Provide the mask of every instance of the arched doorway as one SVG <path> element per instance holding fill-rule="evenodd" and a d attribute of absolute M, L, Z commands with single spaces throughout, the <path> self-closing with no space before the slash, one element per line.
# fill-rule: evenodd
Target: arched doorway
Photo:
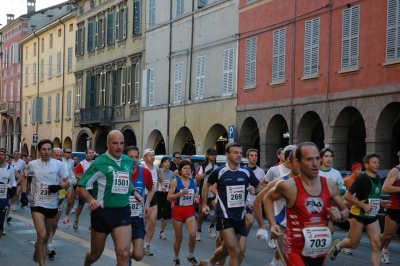
<path fill-rule="evenodd" d="M 71 148 L 72 150 L 72 141 L 70 137 L 66 137 L 63 142 L 63 143 L 62 147 L 65 148 Z"/>
<path fill-rule="evenodd" d="M 382 111 L 377 121 L 375 137 L 376 152 L 381 156 L 380 158 L 380 169 L 386 169 L 391 168 L 398 164 L 398 159 L 397 154 L 400 150 L 400 102 L 394 102 L 387 105 Z"/>
<path fill-rule="evenodd" d="M 354 107 L 345 107 L 339 114 L 336 119 L 334 126 L 333 125 L 332 149 L 335 155 L 333 165 L 337 170 L 345 170 L 349 164 L 355 161 L 361 162 L 366 153 L 366 142 L 365 144 L 366 133 L 364 120 L 360 112 Z"/>
<path fill-rule="evenodd" d="M 206 135 L 203 151 L 205 152 L 208 148 L 214 148 L 217 152 L 217 153 L 221 155 L 225 154 L 225 147 L 228 142 L 228 135 L 227 131 L 223 125 L 219 124 L 214 124 L 209 130 Z"/>
<path fill-rule="evenodd" d="M 196 153 L 196 146 L 194 138 L 189 128 L 185 127 L 181 127 L 178 131 L 175 137 L 175 139 L 173 145 L 173 150 L 176 151 L 181 151 L 181 154 L 186 155 L 195 155 Z"/>
<path fill-rule="evenodd" d="M 78 135 L 76 145 L 76 151 L 80 152 L 84 152 L 87 148 L 87 139 L 89 136 L 89 134 L 84 130 L 82 130 Z"/>
<path fill-rule="evenodd" d="M 99 132 L 96 138 L 94 148 L 97 153 L 102 154 L 106 152 L 107 150 L 107 146 L 106 144 L 107 140 L 107 136 L 109 132 L 106 130 L 102 130 L 104 131 Z"/>
<path fill-rule="evenodd" d="M 53 141 L 54 145 L 54 148 L 61 148 L 61 143 L 59 138 L 57 137 L 56 138 L 55 137 Z"/>
<path fill-rule="evenodd" d="M 277 115 L 279 114 L 273 116 L 268 124 L 266 132 L 266 162 L 269 167 L 273 165 L 277 162 L 277 157 L 276 153 L 279 148 L 283 148 L 289 144 L 288 126 L 285 118 L 281 115 Z"/>
<path fill-rule="evenodd" d="M 249 117 L 244 120 L 244 121 L 240 129 L 240 139 L 239 143 L 243 146 L 243 151 L 244 155 L 246 153 L 248 149 L 253 148 L 258 150 L 258 159 L 257 164 L 260 165 L 261 154 L 260 147 L 260 140 L 258 124 L 257 123 L 253 117 Z"/>
<path fill-rule="evenodd" d="M 145 149 L 149 148 L 154 150 L 156 155 L 161 154 L 166 154 L 166 150 L 165 143 L 162 133 L 158 130 L 153 130 L 150 134 L 147 141 L 146 145 L 144 149 Z"/>
<path fill-rule="evenodd" d="M 120 131 L 123 133 L 124 137 L 124 145 L 125 147 L 130 146 L 136 146 L 137 144 L 136 136 L 132 127 L 128 126 L 126 126 Z"/>
<path fill-rule="evenodd" d="M 36 159 L 36 147 L 35 146 L 31 146 L 30 156 L 32 156 L 32 159 Z"/>
<path fill-rule="evenodd" d="M 20 153 L 24 153 L 28 155 L 29 155 L 29 151 L 28 147 L 26 143 L 24 143 L 24 145 L 22 147 L 22 152 Z"/>
<path fill-rule="evenodd" d="M 318 114 L 313 111 L 309 111 L 304 114 L 299 123 L 297 134 L 297 141 L 298 143 L 306 141 L 310 141 L 314 142 L 317 146 L 319 150 L 325 147 L 324 142 L 324 130 L 322 122 Z"/>

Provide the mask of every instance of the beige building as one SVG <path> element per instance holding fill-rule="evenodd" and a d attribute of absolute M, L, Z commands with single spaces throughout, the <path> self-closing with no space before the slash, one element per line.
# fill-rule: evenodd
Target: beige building
<path fill-rule="evenodd" d="M 20 41 L 23 56 L 22 69 L 22 87 L 23 85 L 21 118 L 22 124 L 22 152 L 27 153 L 35 157 L 36 153 L 36 140 L 47 139 L 54 141 L 55 147 L 73 147 L 73 102 L 75 78 L 74 74 L 75 60 L 74 52 L 75 45 L 76 16 L 75 11 L 71 11 L 34 30 Z"/>
<path fill-rule="evenodd" d="M 125 135 L 125 145 L 136 145 L 140 143 L 142 128 L 140 109 L 140 95 L 141 71 L 144 67 L 142 28 L 145 19 L 141 0 L 128 0 L 124 1 L 116 0 L 103 1 L 85 0 L 75 0 L 71 2 L 77 7 L 76 49 L 75 54 L 76 58 L 74 102 L 73 110 L 74 114 L 74 129 L 72 135 L 74 142 L 73 150 L 83 151 L 89 146 L 95 149 L 98 153 L 106 152 L 106 138 L 109 131 L 113 129 L 119 130 Z"/>

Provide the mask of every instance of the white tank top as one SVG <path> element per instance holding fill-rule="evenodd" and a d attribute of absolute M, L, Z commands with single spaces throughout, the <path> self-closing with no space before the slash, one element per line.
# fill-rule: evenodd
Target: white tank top
<path fill-rule="evenodd" d="M 144 168 L 146 168 L 151 171 L 153 183 L 153 187 L 156 186 L 157 186 L 158 177 L 157 174 L 157 168 L 153 163 L 153 169 L 151 169 L 145 164 L 147 163 L 144 163 L 142 164 Z M 146 188 L 145 193 L 146 195 L 148 191 L 148 190 Z"/>

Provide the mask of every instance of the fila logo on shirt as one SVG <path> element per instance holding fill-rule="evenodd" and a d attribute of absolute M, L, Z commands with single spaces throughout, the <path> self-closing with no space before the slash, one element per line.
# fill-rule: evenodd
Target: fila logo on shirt
<path fill-rule="evenodd" d="M 306 199 L 305 204 L 307 206 L 305 206 L 308 212 L 314 214 L 320 213 L 323 207 L 323 203 L 321 199 L 319 198 L 309 197 L 311 198 Z"/>

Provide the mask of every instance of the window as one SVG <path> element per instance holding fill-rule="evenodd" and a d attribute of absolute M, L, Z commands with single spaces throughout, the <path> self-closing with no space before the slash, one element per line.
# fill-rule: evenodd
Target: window
<path fill-rule="evenodd" d="M 32 74 L 33 78 L 33 84 L 37 83 L 36 82 L 36 73 L 37 75 L 36 68 L 36 62 L 34 62 L 33 65 L 33 76 Z"/>
<path fill-rule="evenodd" d="M 84 54 L 84 46 L 85 32 L 85 28 L 82 26 L 76 30 L 75 48 L 75 54 L 76 56 L 80 56 Z"/>
<path fill-rule="evenodd" d="M 315 19 L 311 20 L 305 22 L 305 33 L 304 56 L 304 77 L 316 76 L 318 74 L 319 54 L 319 36 L 320 18 Z"/>
<path fill-rule="evenodd" d="M 122 8 L 121 8 L 116 11 L 115 28 L 115 39 L 116 41 L 126 39 L 127 19 L 127 8 L 126 6 Z"/>
<path fill-rule="evenodd" d="M 49 49 L 52 49 L 53 47 L 53 34 L 50 34 L 49 41 Z"/>
<path fill-rule="evenodd" d="M 96 19 L 95 32 L 95 49 L 101 48 L 104 47 L 105 43 L 105 18 L 103 17 L 97 20 Z"/>
<path fill-rule="evenodd" d="M 12 80 L 10 83 L 10 88 L 9 90 L 10 94 L 8 98 L 9 101 L 14 101 L 14 94 L 13 96 L 14 90 L 14 83 Z"/>
<path fill-rule="evenodd" d="M 175 67 L 174 86 L 174 103 L 180 103 L 182 100 L 182 87 L 183 65 L 183 61 L 180 61 L 175 63 Z"/>
<path fill-rule="evenodd" d="M 95 0 L 90 0 L 90 8 L 94 8 L 95 6 Z"/>
<path fill-rule="evenodd" d="M 75 110 L 80 110 L 81 108 L 81 101 L 82 85 L 82 78 L 78 78 L 76 82 L 76 94 L 75 98 L 76 96 L 75 105 Z"/>
<path fill-rule="evenodd" d="M 44 38 L 42 38 L 41 41 L 41 53 L 44 53 Z"/>
<path fill-rule="evenodd" d="M 134 3 L 134 15 L 133 22 L 134 20 L 133 27 L 133 35 L 137 35 L 141 33 L 141 1 L 139 0 L 135 0 Z"/>
<path fill-rule="evenodd" d="M 42 123 L 42 114 L 43 98 L 41 97 L 37 97 L 33 99 L 32 104 L 32 124 L 36 122 L 38 123 Z"/>
<path fill-rule="evenodd" d="M 135 81 L 134 96 L 133 94 L 134 101 L 135 103 L 139 102 L 139 90 L 140 82 L 139 84 L 140 78 L 140 71 L 141 73 L 140 67 L 140 63 L 137 63 L 135 66 L 135 78 L 134 83 Z"/>
<path fill-rule="evenodd" d="M 204 56 L 198 56 L 197 59 L 196 78 L 196 86 L 195 99 L 198 100 L 203 99 L 204 97 L 204 89 L 205 77 L 206 59 L 206 55 L 202 55 Z"/>
<path fill-rule="evenodd" d="M 48 78 L 52 78 L 52 55 L 50 55 L 49 58 L 49 69 L 48 72 L 49 70 L 48 77 Z"/>
<path fill-rule="evenodd" d="M 400 0 L 388 0 L 388 6 L 387 29 L 387 35 L 386 58 L 387 61 L 391 61 L 400 60 Z"/>
<path fill-rule="evenodd" d="M 82 4 L 80 7 L 79 5 L 79 15 L 82 15 L 84 12 L 84 8 Z"/>
<path fill-rule="evenodd" d="M 283 82 L 284 81 L 285 73 L 284 68 L 285 70 L 285 47 L 286 29 L 281 29 L 273 32 L 273 55 L 272 76 L 272 82 L 274 83 L 279 82 Z"/>
<path fill-rule="evenodd" d="M 85 108 L 88 108 L 95 107 L 95 76 L 93 75 L 91 76 L 87 76 L 86 79 L 86 103 Z"/>
<path fill-rule="evenodd" d="M 125 104 L 126 98 L 125 99 L 126 95 L 125 85 L 126 79 L 125 81 L 126 73 L 126 69 L 124 66 L 120 71 L 120 89 L 120 105 Z"/>
<path fill-rule="evenodd" d="M 72 47 L 68 47 L 68 73 L 71 72 L 72 72 L 72 56 L 73 52 L 72 51 Z"/>
<path fill-rule="evenodd" d="M 246 0 L 247 5 L 249 3 L 255 2 L 255 0 Z"/>
<path fill-rule="evenodd" d="M 111 44 L 114 43 L 114 14 L 115 13 L 112 12 L 108 13 L 107 22 L 107 44 Z"/>
<path fill-rule="evenodd" d="M 106 92 L 106 83 L 105 77 L 106 79 L 106 74 L 102 73 L 100 75 L 100 82 L 101 82 L 99 90 L 99 105 L 102 106 L 106 106 L 105 98 Z"/>
<path fill-rule="evenodd" d="M 41 59 L 40 70 L 40 81 L 43 81 L 44 79 L 44 59 Z"/>
<path fill-rule="evenodd" d="M 177 7 L 176 16 L 178 17 L 183 15 L 184 13 L 184 0 L 177 0 Z"/>
<path fill-rule="evenodd" d="M 246 45 L 245 74 L 245 86 L 248 87 L 255 86 L 256 84 L 256 57 L 257 43 L 257 39 L 255 36 L 254 38 L 248 39 L 246 41 Z"/>
<path fill-rule="evenodd" d="M 72 97 L 72 91 L 68 91 L 67 94 L 67 105 L 66 118 L 70 118 L 69 119 L 71 118 L 71 113 Z"/>
<path fill-rule="evenodd" d="M 28 66 L 25 66 L 25 74 L 24 72 L 25 76 L 25 81 L 24 85 L 27 86 L 28 86 L 28 80 L 29 74 L 29 70 Z"/>
<path fill-rule="evenodd" d="M 3 68 L 6 69 L 7 69 L 8 65 L 8 49 L 4 49 L 3 52 Z"/>
<path fill-rule="evenodd" d="M 56 96 L 56 112 L 55 121 L 59 121 L 60 119 L 60 93 L 57 93 Z"/>
<path fill-rule="evenodd" d="M 93 44 L 94 38 L 94 22 L 89 22 L 88 25 L 88 36 L 87 43 L 88 41 L 87 46 L 87 51 L 90 52 L 94 50 L 94 42 Z"/>
<path fill-rule="evenodd" d="M 48 96 L 47 116 L 47 122 L 50 122 L 51 120 L 51 96 Z"/>
<path fill-rule="evenodd" d="M 223 75 L 222 94 L 223 96 L 227 95 L 231 95 L 233 92 L 233 75 L 234 55 L 234 48 L 232 48 L 224 50 L 223 71 Z"/>
<path fill-rule="evenodd" d="M 36 43 L 35 41 L 33 49 L 34 51 L 33 50 L 34 56 L 36 56 L 36 52 L 37 46 L 36 48 Z"/>
<path fill-rule="evenodd" d="M 27 125 L 28 109 L 28 102 L 26 101 L 24 105 L 25 106 L 24 111 L 24 125 Z"/>
<path fill-rule="evenodd" d="M 7 83 L 4 83 L 3 90 L 2 102 L 6 102 L 8 101 L 7 96 Z"/>
<path fill-rule="evenodd" d="M 11 45 L 10 50 L 10 66 L 14 65 L 14 45 Z"/>
<path fill-rule="evenodd" d="M 342 54 L 341 67 L 344 71 L 344 69 L 352 69 L 358 67 L 358 54 L 359 32 L 359 14 L 360 6 L 355 6 L 343 10 L 343 16 L 342 39 Z"/>
<path fill-rule="evenodd" d="M 61 75 L 61 52 L 58 52 L 57 55 L 57 76 Z"/>
<path fill-rule="evenodd" d="M 69 24 L 69 32 L 72 32 L 73 30 L 73 23 Z"/>
<path fill-rule="evenodd" d="M 151 27 L 155 26 L 156 22 L 156 13 L 155 15 L 156 9 L 155 4 L 155 0 L 149 0 L 149 27 Z"/>
<path fill-rule="evenodd" d="M 61 37 L 62 33 L 61 29 L 58 29 L 58 37 Z"/>

